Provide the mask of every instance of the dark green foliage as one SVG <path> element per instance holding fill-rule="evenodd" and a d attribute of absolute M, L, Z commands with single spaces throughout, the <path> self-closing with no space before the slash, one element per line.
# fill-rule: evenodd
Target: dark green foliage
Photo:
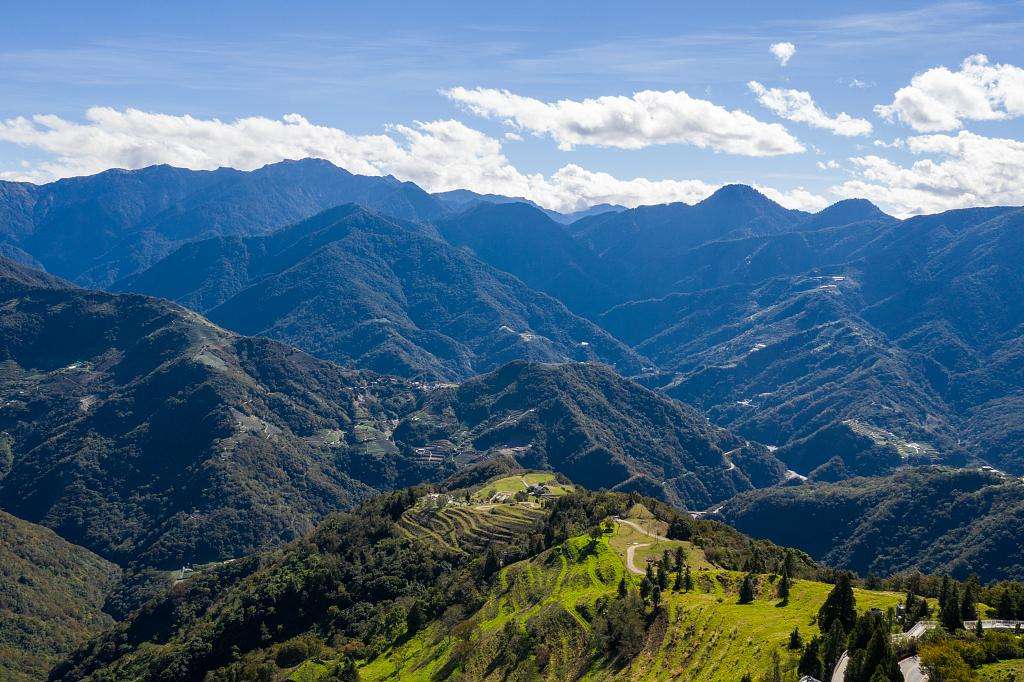
<path fill-rule="evenodd" d="M 624 597 L 612 600 L 600 611 L 593 624 L 593 636 L 596 647 L 608 657 L 613 659 L 620 658 L 625 662 L 631 659 L 642 649 L 646 633 L 645 607 L 643 601 L 633 592 Z"/>
<path fill-rule="evenodd" d="M 86 549 L 68 543 L 47 529 L 16 518 L 0 510 L 0 680 L 38 679 L 43 677 L 48 669 L 85 640 L 112 624 L 112 619 L 101 611 L 105 598 L 120 577 L 119 569 Z"/>
<path fill-rule="evenodd" d="M 839 623 L 845 633 L 852 630 L 857 620 L 855 597 L 853 592 L 851 576 L 847 573 L 841 573 L 838 577 L 837 582 L 820 608 L 818 615 L 818 622 L 820 629 L 824 632 L 828 632 L 832 629 L 833 623 Z"/>
<path fill-rule="evenodd" d="M 23 286 L 0 292 L 7 313 L 0 318 L 0 399 L 6 404 L 0 422 L 14 454 L 8 471 L 0 481 L 0 504 L 20 517 L 46 524 L 66 538 L 119 562 L 177 570 L 184 564 L 230 559 L 301 535 L 330 510 L 349 505 L 378 488 L 386 488 L 427 475 L 396 452 L 386 459 L 355 437 L 355 426 L 382 428 L 414 405 L 414 388 L 397 380 L 341 368 L 270 341 L 235 336 L 170 303 L 143 297 Z"/>
<path fill-rule="evenodd" d="M 965 582 L 960 605 L 960 615 L 962 620 L 974 620 L 978 619 L 977 601 L 977 592 L 979 588 L 975 576 Z"/>
<path fill-rule="evenodd" d="M 795 650 L 800 649 L 803 645 L 803 640 L 799 631 L 799 627 L 795 627 L 793 631 L 791 632 L 788 645 L 790 649 Z"/>
<path fill-rule="evenodd" d="M 692 591 L 693 587 L 693 581 L 689 565 L 688 564 L 685 568 L 683 580 L 683 590 L 687 592 Z"/>
<path fill-rule="evenodd" d="M 788 571 L 784 569 L 779 581 L 777 588 L 777 595 L 780 600 L 780 605 L 788 605 L 791 587 L 791 581 L 789 577 Z"/>
<path fill-rule="evenodd" d="M 552 365 L 517 361 L 453 387 L 431 391 L 416 412 L 399 424 L 393 438 L 403 447 L 418 447 L 442 441 L 456 442 L 466 451 L 488 452 L 516 446 L 519 464 L 532 468 L 550 468 L 587 487 L 631 490 L 662 498 L 675 505 L 705 506 L 752 485 L 740 466 L 729 471 L 721 453 L 744 446 L 766 461 L 775 461 L 767 450 L 744 445 L 740 438 L 709 425 L 703 416 L 677 402 L 625 379 L 606 366 L 587 363 Z M 670 521 L 669 536 L 689 538 L 693 533 L 693 521 L 676 514 Z"/>
<path fill-rule="evenodd" d="M 837 617 L 832 623 L 830 627 L 827 631 L 823 629 L 824 635 L 821 645 L 821 659 L 824 665 L 825 670 L 832 671 L 842 655 L 847 648 L 847 634 L 841 622 Z"/>
<path fill-rule="evenodd" d="M 773 488 L 744 493 L 729 501 L 720 514 L 744 533 L 808 551 L 811 556 L 826 563 L 859 572 L 887 575 L 916 568 L 929 573 L 949 573 L 961 579 L 974 572 L 985 581 L 1004 578 L 1024 579 L 1024 487 L 990 472 L 940 467 L 922 467 L 879 478 L 859 478 L 835 484 L 818 484 Z M 935 513 L 941 509 L 956 510 L 950 513 Z"/>
<path fill-rule="evenodd" d="M 882 614 L 876 611 L 869 611 L 860 618 L 850 636 L 849 645 L 850 661 L 847 668 L 845 679 L 851 682 L 876 682 L 881 679 L 890 682 L 902 682 L 903 678 L 900 671 L 887 624 Z"/>
<path fill-rule="evenodd" d="M 945 604 L 942 608 L 939 615 L 941 625 L 948 631 L 952 633 L 963 629 L 963 621 L 961 613 L 961 605 L 959 589 L 955 584 L 950 586 Z"/>
<path fill-rule="evenodd" d="M 904 602 L 904 607 L 902 615 L 902 623 L 904 631 L 910 628 L 921 620 L 927 620 L 930 615 L 930 608 L 926 599 L 918 596 L 912 590 L 908 592 Z M 948 591 L 948 583 L 945 587 Z"/>
<path fill-rule="evenodd" d="M 748 604 L 754 601 L 756 594 L 756 577 L 752 574 L 747 574 L 742 580 L 739 591 L 738 604 Z"/>
<path fill-rule="evenodd" d="M 226 582 L 212 591 L 205 573 L 155 601 L 73 655 L 53 673 L 54 680 L 75 680 L 100 670 L 116 671 L 115 676 L 164 680 L 197 680 L 205 673 L 234 663 L 240 654 L 246 666 L 260 659 L 260 651 L 272 651 L 282 665 L 315 655 L 319 642 L 352 640 L 368 653 L 378 651 L 405 633 L 409 621 L 408 609 L 421 600 L 423 610 L 431 619 L 457 603 L 475 609 L 481 596 L 471 567 L 461 555 L 448 554 L 436 548 L 399 537 L 393 521 L 406 505 L 404 492 L 377 497 L 351 513 L 332 515 L 309 537 L 236 569 L 230 563 L 220 575 Z M 145 657 L 135 657 L 129 652 L 143 642 L 154 642 Z"/>
<path fill-rule="evenodd" d="M 342 205 L 272 234 L 244 239 L 225 237 L 187 244 L 147 270 L 113 286 L 115 291 L 130 291 L 172 298 L 209 316 L 216 323 L 242 333 L 269 336 L 326 359 L 390 374 L 428 379 L 458 380 L 492 370 L 516 358 L 553 362 L 594 360 L 608 363 L 627 375 L 640 371 L 642 358 L 592 323 L 571 313 L 564 305 L 438 238 L 425 226 L 379 215 L 353 205 Z"/>
<path fill-rule="evenodd" d="M 826 668 L 822 660 L 821 647 L 821 639 L 815 635 L 808 643 L 801 655 L 797 668 L 797 672 L 801 675 L 807 675 L 823 681 Z"/>

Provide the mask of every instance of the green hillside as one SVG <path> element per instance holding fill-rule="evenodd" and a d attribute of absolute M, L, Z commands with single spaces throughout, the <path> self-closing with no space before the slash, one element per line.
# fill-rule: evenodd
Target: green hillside
<path fill-rule="evenodd" d="M 733 680 L 748 671 L 756 679 L 778 660 L 787 677 L 794 676 L 801 650 L 789 647 L 791 633 L 798 627 L 805 643 L 819 633 L 815 618 L 833 586 L 823 581 L 835 575 L 798 552 L 748 538 L 721 523 L 690 518 L 653 499 L 633 494 L 588 491 L 563 485 L 549 473 L 521 472 L 496 477 L 468 489 L 416 488 L 375 497 L 351 512 L 332 515 L 312 534 L 277 551 L 207 569 L 188 578 L 70 656 L 51 674 L 54 680 L 112 679 L 181 680 L 366 680 L 643 679 Z M 888 610 L 903 598 L 894 592 L 856 590 L 857 608 Z M 783 605 L 778 595 L 783 570 L 792 577 L 789 601 Z M 744 583 L 754 591 L 749 603 L 741 603 Z"/>
<path fill-rule="evenodd" d="M 791 631 L 797 627 L 808 637 L 819 632 L 813 621 L 832 586 L 818 581 L 796 580 L 788 606 L 779 608 L 774 575 L 758 575 L 758 596 L 752 604 L 739 605 L 736 598 L 745 573 L 714 567 L 692 543 L 670 542 L 663 546 L 685 546 L 690 561 L 695 588 L 688 592 L 666 592 L 663 607 L 646 631 L 639 654 L 630 662 L 603 657 L 591 647 L 602 608 L 615 596 L 620 581 L 625 577 L 632 590 L 638 588 L 642 577 L 627 572 L 624 540 L 638 533 L 625 523 L 613 523 L 597 542 L 588 534 L 576 536 L 540 555 L 503 568 L 483 607 L 454 624 L 436 622 L 359 669 L 363 680 L 426 680 L 464 677 L 468 679 L 528 679 L 735 680 L 746 671 L 755 676 L 769 670 L 772 650 L 780 652 L 786 667 L 795 667 L 800 652 L 786 649 Z M 901 594 L 857 590 L 858 607 L 886 609 L 899 603 Z M 314 671 L 331 669 L 329 664 L 311 661 L 295 672 L 294 680 L 319 679 Z"/>
<path fill-rule="evenodd" d="M 0 512 L 0 680 L 14 682 L 42 679 L 49 668 L 89 637 L 112 625 L 112 619 L 101 611 L 106 597 L 120 576 L 120 569 L 86 549 L 67 542 L 48 529 Z"/>

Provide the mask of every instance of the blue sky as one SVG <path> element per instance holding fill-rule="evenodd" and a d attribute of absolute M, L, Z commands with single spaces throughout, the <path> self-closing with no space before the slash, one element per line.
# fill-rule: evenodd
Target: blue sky
<path fill-rule="evenodd" d="M 74 3 L 11 3 L 0 27 L 0 177 L 41 182 L 57 177 L 160 162 L 193 167 L 253 167 L 289 156 L 317 154 L 359 172 L 389 172 L 436 190 L 459 186 L 525 196 L 566 211 L 605 199 L 629 204 L 698 199 L 725 181 L 750 182 L 787 204 L 812 209 L 846 196 L 865 195 L 894 213 L 909 214 L 977 204 L 1024 203 L 1024 7 L 1020 2 L 531 3 L 190 3 Z M 791 43 L 796 49 L 785 65 L 769 49 L 775 43 Z"/>

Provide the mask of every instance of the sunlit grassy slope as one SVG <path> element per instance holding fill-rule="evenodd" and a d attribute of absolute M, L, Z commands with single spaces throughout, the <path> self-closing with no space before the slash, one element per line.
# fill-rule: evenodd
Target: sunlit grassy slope
<path fill-rule="evenodd" d="M 483 608 L 454 622 L 437 622 L 368 663 L 359 671 L 364 680 L 426 680 L 460 676 L 466 679 L 544 679 L 729 680 L 734 682 L 746 671 L 756 677 L 770 665 L 772 650 L 777 650 L 788 665 L 795 665 L 795 656 L 785 648 L 791 631 L 797 626 L 806 638 L 818 632 L 814 616 L 832 586 L 806 580 L 795 580 L 788 607 L 778 606 L 773 576 L 759 576 L 758 598 L 751 605 L 736 604 L 742 573 L 714 568 L 696 547 L 676 541 L 658 542 L 625 523 L 617 523 L 597 541 L 584 534 L 530 559 L 503 568 Z M 625 570 L 626 550 L 631 543 L 654 543 L 645 553 L 659 557 L 663 549 L 684 546 L 696 585 L 691 593 L 665 591 L 664 610 L 649 629 L 643 652 L 625 667 L 593 655 L 588 645 L 597 599 L 614 596 L 623 575 L 634 588 L 641 578 Z M 509 670 L 500 653 L 511 633 L 528 629 L 545 642 L 547 662 L 532 659 Z M 887 608 L 901 600 L 898 594 L 857 590 L 858 609 Z M 294 679 L 316 679 L 313 662 L 307 664 Z M 634 563 L 644 566 L 639 549 Z M 664 530 L 653 525 L 650 530 L 660 535 Z"/>

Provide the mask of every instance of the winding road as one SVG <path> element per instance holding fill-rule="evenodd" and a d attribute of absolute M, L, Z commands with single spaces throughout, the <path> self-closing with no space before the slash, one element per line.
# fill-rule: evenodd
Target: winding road
<path fill-rule="evenodd" d="M 635 549 L 649 546 L 653 543 L 634 543 L 627 547 L 626 556 L 626 566 L 629 571 L 638 575 L 645 575 L 646 571 L 639 568 L 635 565 L 634 560 Z M 614 517 L 615 521 L 629 526 L 640 533 L 658 540 L 665 541 L 667 538 L 648 531 L 638 524 L 632 521 L 618 517 Z"/>

